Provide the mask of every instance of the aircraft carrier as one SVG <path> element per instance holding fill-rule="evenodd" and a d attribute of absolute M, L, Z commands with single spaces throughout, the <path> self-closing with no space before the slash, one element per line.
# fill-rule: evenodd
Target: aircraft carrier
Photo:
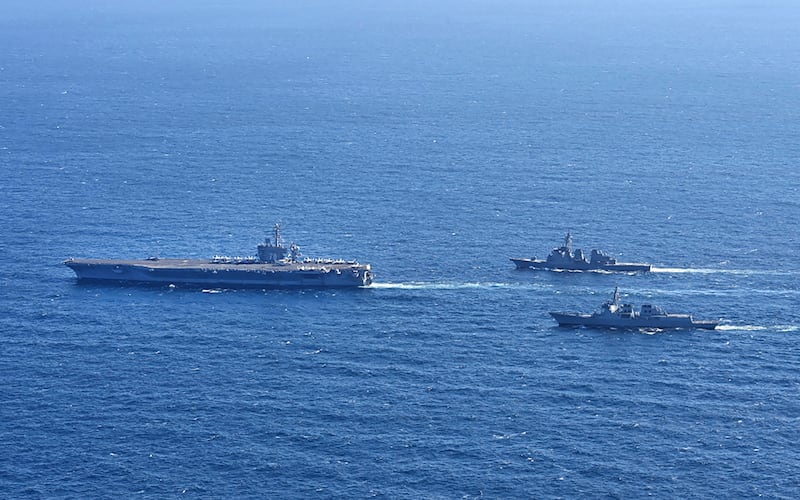
<path fill-rule="evenodd" d="M 162 285 L 179 284 L 218 288 L 341 288 L 369 286 L 373 280 L 372 266 L 354 261 L 300 258 L 299 246 L 292 244 L 287 248 L 283 243 L 280 224 L 276 224 L 273 230 L 273 240 L 268 239 L 257 246 L 257 256 L 247 257 L 216 256 L 210 259 L 181 259 L 152 257 L 138 260 L 102 259 L 68 259 L 63 263 L 74 271 L 80 281 L 152 284 Z"/>

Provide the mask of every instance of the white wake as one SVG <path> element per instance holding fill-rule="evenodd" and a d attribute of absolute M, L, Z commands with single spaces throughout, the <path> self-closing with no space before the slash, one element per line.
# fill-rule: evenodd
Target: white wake
<path fill-rule="evenodd" d="M 450 290 L 473 289 L 520 289 L 541 288 L 531 284 L 519 284 L 488 282 L 416 282 L 390 283 L 373 283 L 365 288 L 378 289 L 424 290 Z"/>
<path fill-rule="evenodd" d="M 652 267 L 651 272 L 655 273 L 678 274 L 722 274 L 742 276 L 765 275 L 763 276 L 776 275 L 781 275 L 783 276 L 797 274 L 796 272 L 783 270 L 759 270 L 737 269 L 694 268 L 666 268 Z"/>

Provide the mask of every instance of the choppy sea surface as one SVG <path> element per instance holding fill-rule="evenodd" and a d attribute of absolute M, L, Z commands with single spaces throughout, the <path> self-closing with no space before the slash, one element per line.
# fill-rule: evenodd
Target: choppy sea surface
<path fill-rule="evenodd" d="M 794 2 L 521 1 L 253 2 L 12 2 L 0 18 L 0 448 L 0 496 L 7 498 L 187 497 L 191 498 L 394 497 L 421 498 L 797 498 L 800 494 L 800 290 L 800 29 L 800 7 Z M 373 265 L 378 281 L 369 289 L 284 291 L 81 285 L 61 262 L 68 257 L 112 257 L 250 255 L 276 220 L 308 256 L 354 258 Z M 723 323 L 716 331 L 643 332 L 558 328 L 548 310 L 594 310 L 617 286 L 631 303 L 649 302 Z M 657 271 L 647 274 L 517 272 L 508 257 L 545 256 L 569 230 L 577 247 L 605 249 L 623 260 L 653 262 Z"/>

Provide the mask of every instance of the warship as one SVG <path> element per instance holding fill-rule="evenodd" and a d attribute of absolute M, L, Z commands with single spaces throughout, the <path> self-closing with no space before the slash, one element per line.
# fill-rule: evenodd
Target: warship
<path fill-rule="evenodd" d="M 98 259 L 68 259 L 63 262 L 75 272 L 79 281 L 88 281 L 157 284 L 178 284 L 215 287 L 242 288 L 246 287 L 263 288 L 334 288 L 370 286 L 374 277 L 369 264 L 360 264 L 355 261 L 301 258 L 299 246 L 292 244 L 287 248 L 283 243 L 280 224 L 275 224 L 273 231 L 273 240 L 268 238 L 257 246 L 257 256 L 245 257 L 216 256 L 210 259 L 178 259 L 153 257 L 136 260 Z"/>
<path fill-rule="evenodd" d="M 538 260 L 534 257 L 530 259 L 526 258 L 511 258 L 517 269 L 536 269 L 582 271 L 605 271 L 628 272 L 649 272 L 653 265 L 644 263 L 625 263 L 619 262 L 613 257 L 601 251 L 593 249 L 588 260 L 581 249 L 572 250 L 572 235 L 568 232 L 565 238 L 563 246 L 553 249 L 545 260 Z"/>
<path fill-rule="evenodd" d="M 587 326 L 626 329 L 673 329 L 684 328 L 715 329 L 720 321 L 696 320 L 689 314 L 674 314 L 668 313 L 658 306 L 644 303 L 638 311 L 630 304 L 621 304 L 618 286 L 614 292 L 612 300 L 603 304 L 598 311 L 591 314 L 572 312 L 550 312 L 551 316 L 558 322 L 559 326 Z"/>

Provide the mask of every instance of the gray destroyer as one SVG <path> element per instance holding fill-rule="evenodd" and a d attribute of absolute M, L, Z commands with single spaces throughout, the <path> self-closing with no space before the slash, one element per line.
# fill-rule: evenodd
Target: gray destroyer
<path fill-rule="evenodd" d="M 292 244 L 288 248 L 283 244 L 280 225 L 276 224 L 273 230 L 273 240 L 268 239 L 257 246 L 257 256 L 245 257 L 216 256 L 210 259 L 165 259 L 154 257 L 137 260 L 95 259 L 69 259 L 63 262 L 73 270 L 80 281 L 121 282 L 156 284 L 182 284 L 209 287 L 252 288 L 340 288 L 369 286 L 373 280 L 372 266 L 354 261 L 300 258 L 299 246 Z"/>
<path fill-rule="evenodd" d="M 625 329 L 673 329 L 684 328 L 715 329 L 718 325 L 719 321 L 703 320 L 696 320 L 689 314 L 672 314 L 655 305 L 643 304 L 638 311 L 630 304 L 620 303 L 619 289 L 615 288 L 613 299 L 603 304 L 598 311 L 590 314 L 575 312 L 550 312 L 551 316 L 558 322 L 559 326 L 586 326 Z"/>
<path fill-rule="evenodd" d="M 536 257 L 530 258 L 511 258 L 517 269 L 538 269 L 580 271 L 603 271 L 626 272 L 650 272 L 652 264 L 642 263 L 628 263 L 618 262 L 614 257 L 593 248 L 588 261 L 581 249 L 573 251 L 571 234 L 567 232 L 563 246 L 553 249 L 545 260 L 537 260 Z"/>

